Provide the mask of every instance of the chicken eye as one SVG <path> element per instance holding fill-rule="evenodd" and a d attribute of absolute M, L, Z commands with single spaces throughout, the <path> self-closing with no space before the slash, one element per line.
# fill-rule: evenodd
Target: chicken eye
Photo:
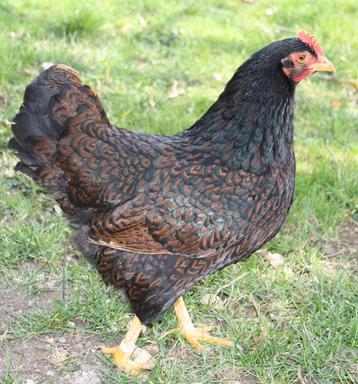
<path fill-rule="evenodd" d="M 297 56 L 296 61 L 301 64 L 305 62 L 306 58 L 306 56 L 303 52 L 302 54 L 300 54 Z"/>

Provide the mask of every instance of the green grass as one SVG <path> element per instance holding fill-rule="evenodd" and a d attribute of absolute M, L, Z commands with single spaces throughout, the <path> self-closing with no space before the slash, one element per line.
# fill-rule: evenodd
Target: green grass
<path fill-rule="evenodd" d="M 84 81 L 97 89 L 111 120 L 119 126 L 150 133 L 171 134 L 190 126 L 213 102 L 238 65 L 259 48 L 274 40 L 292 36 L 300 29 L 308 30 L 318 39 L 330 60 L 337 66 L 337 79 L 357 79 L 358 41 L 354 20 L 358 19 L 358 6 L 355 0 L 334 1 L 322 0 L 305 4 L 295 1 L 254 1 L 252 5 L 237 0 L 189 1 L 107 1 L 65 2 L 5 0 L 0 3 L 0 166 L 0 266 L 5 285 L 33 297 L 44 293 L 43 275 L 56 287 L 61 287 L 63 255 L 67 254 L 68 295 L 66 304 L 58 300 L 50 308 L 38 310 L 9 321 L 9 336 L 20 339 L 36 335 L 65 333 L 75 325 L 78 332 L 95 335 L 109 345 L 119 342 L 131 317 L 129 307 L 119 291 L 105 287 L 95 271 L 77 257 L 77 253 L 70 245 L 68 228 L 64 219 L 54 214 L 53 203 L 29 181 L 13 173 L 15 158 L 5 149 L 11 130 L 6 121 L 11 119 L 21 103 L 24 88 L 41 69 L 43 62 L 65 63 L 76 68 Z M 218 324 L 217 333 L 237 340 L 238 348 L 228 349 L 208 347 L 202 355 L 191 353 L 181 338 L 176 346 L 174 336 L 160 337 L 163 332 L 175 326 L 175 316 L 170 310 L 138 342 L 143 347 L 152 343 L 158 345 L 157 366 L 146 379 L 151 383 L 230 383 L 224 372 L 231 369 L 251 375 L 258 383 L 296 384 L 300 374 L 309 383 L 354 383 L 357 378 L 358 321 L 357 317 L 358 285 L 352 270 L 345 268 L 350 256 L 340 253 L 334 273 L 328 273 L 325 267 L 324 243 L 328 240 L 338 240 L 341 223 L 358 219 L 358 141 L 356 96 L 352 87 L 344 82 L 327 81 L 313 77 L 298 86 L 295 120 L 297 167 L 297 184 L 294 204 L 283 230 L 266 248 L 285 255 L 284 265 L 275 270 L 257 254 L 245 264 L 233 266 L 213 275 L 190 291 L 185 297 L 195 322 Z M 104 383 L 127 383 L 138 382 L 117 371 L 109 360 L 100 357 L 103 370 Z M 201 304 L 201 297 L 206 293 L 218 294 L 226 299 L 226 309 L 218 310 Z M 176 98 L 169 98 L 168 93 L 175 79 L 184 93 Z M 9 367 L 0 379 L 5 383 L 16 383 L 18 373 L 11 374 Z M 182 347 L 187 353 L 185 358 L 180 353 Z M 235 278 L 235 284 L 227 286 Z"/>

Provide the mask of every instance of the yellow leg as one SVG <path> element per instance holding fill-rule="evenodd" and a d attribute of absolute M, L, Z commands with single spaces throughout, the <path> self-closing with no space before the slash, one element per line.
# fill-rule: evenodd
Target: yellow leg
<path fill-rule="evenodd" d="M 203 341 L 214 344 L 222 346 L 233 346 L 233 342 L 230 340 L 211 336 L 209 333 L 214 327 L 205 327 L 195 328 L 192 322 L 182 297 L 181 297 L 174 303 L 174 308 L 178 321 L 180 330 L 182 334 L 187 340 L 191 346 L 199 352 L 203 351 L 199 341 Z"/>
<path fill-rule="evenodd" d="M 125 337 L 119 346 L 120 347 L 103 347 L 101 350 L 102 353 L 111 355 L 118 367 L 119 367 L 124 371 L 133 375 L 137 374 L 143 369 L 152 369 L 155 364 L 148 363 L 144 364 L 138 363 L 130 359 L 132 352 L 134 351 L 136 342 L 143 328 L 143 326 L 136 315 L 131 322 L 127 333 Z"/>

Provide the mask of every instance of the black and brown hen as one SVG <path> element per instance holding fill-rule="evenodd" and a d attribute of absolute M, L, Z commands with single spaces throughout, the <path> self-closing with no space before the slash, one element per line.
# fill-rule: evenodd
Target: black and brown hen
<path fill-rule="evenodd" d="M 207 328 L 198 329 L 193 326 L 181 297 L 193 284 L 216 270 L 245 259 L 275 235 L 283 224 L 292 201 L 295 181 L 295 161 L 293 147 L 293 129 L 294 93 L 296 84 L 316 71 L 333 71 L 335 67 L 325 58 L 319 44 L 308 34 L 301 32 L 298 37 L 275 42 L 258 51 L 238 69 L 218 99 L 192 127 L 174 136 L 161 136 L 136 133 L 112 126 L 95 92 L 81 82 L 76 71 L 64 65 L 56 65 L 43 72 L 26 89 L 23 103 L 12 127 L 13 137 L 8 144 L 21 160 L 16 167 L 48 190 L 71 221 L 77 234 L 76 241 L 85 256 L 93 262 L 105 281 L 125 289 L 136 315 L 125 338 L 119 347 L 102 349 L 106 353 L 112 354 L 117 364 L 127 372 L 135 373 L 149 365 L 133 363 L 130 357 L 143 324 L 149 324 L 174 304 L 181 331 L 194 348 L 201 350 L 200 340 L 222 345 L 232 345 L 231 341 L 210 336 Z"/>

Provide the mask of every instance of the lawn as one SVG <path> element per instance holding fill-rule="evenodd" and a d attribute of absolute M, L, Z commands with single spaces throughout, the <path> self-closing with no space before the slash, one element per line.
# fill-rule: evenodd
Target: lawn
<path fill-rule="evenodd" d="M 0 383 L 22 383 L 188 383 L 299 384 L 358 383 L 358 171 L 357 86 L 358 40 L 354 20 L 358 20 L 358 6 L 356 0 L 302 2 L 292 1 L 185 0 L 109 1 L 37 1 L 3 0 L 0 4 L 0 272 Z M 30 181 L 14 173 L 15 158 L 6 148 L 10 133 L 9 122 L 20 106 L 25 86 L 49 63 L 65 63 L 78 70 L 83 80 L 97 90 L 112 122 L 129 129 L 151 133 L 172 134 L 188 127 L 211 105 L 239 65 L 258 49 L 272 41 L 293 36 L 301 29 L 308 31 L 316 37 L 337 69 L 334 79 L 316 75 L 298 86 L 295 119 L 295 148 L 297 160 L 297 182 L 294 205 L 280 234 L 266 246 L 264 252 L 253 255 L 247 263 L 233 266 L 211 276 L 184 296 L 196 324 L 216 324 L 215 334 L 235 339 L 237 347 L 230 349 L 208 346 L 201 355 L 194 352 L 179 335 L 164 333 L 176 325 L 174 314 L 170 310 L 140 338 L 138 345 L 152 354 L 157 362 L 154 370 L 137 378 L 126 376 L 96 350 L 101 344 L 114 345 L 122 339 L 132 314 L 122 292 L 105 286 L 95 271 L 82 260 L 70 241 L 69 228 L 53 202 Z M 220 299 L 220 305 L 204 305 L 203 296 L 209 293 Z M 273 266 L 266 258 L 270 253 L 277 254 L 281 264 Z"/>

